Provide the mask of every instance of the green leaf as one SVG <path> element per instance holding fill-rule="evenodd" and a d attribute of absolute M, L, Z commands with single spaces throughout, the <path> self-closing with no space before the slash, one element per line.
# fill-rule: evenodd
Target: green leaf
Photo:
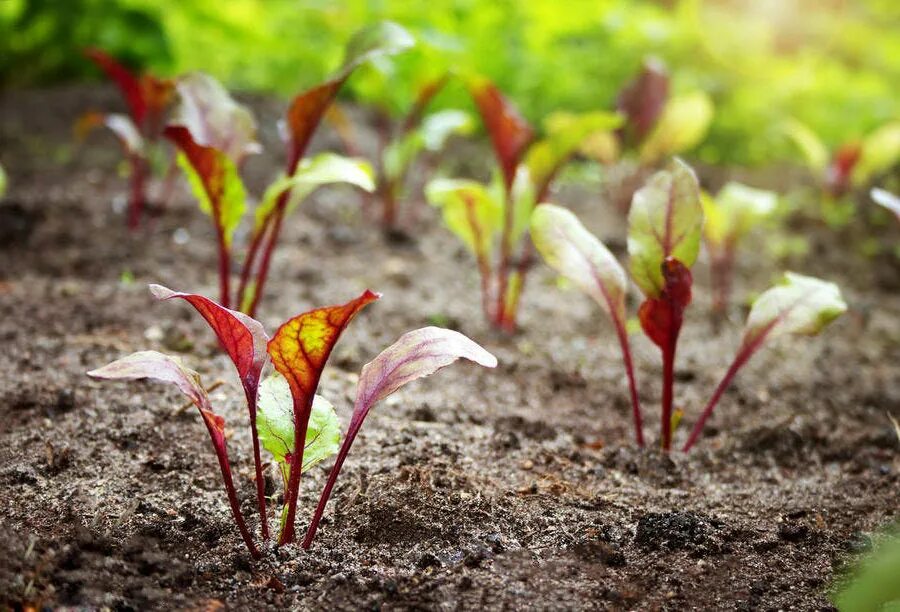
<path fill-rule="evenodd" d="M 197 200 L 201 210 L 212 217 L 222 227 L 226 247 L 230 246 L 235 231 L 240 223 L 246 208 L 245 189 L 233 161 L 223 152 L 212 149 L 207 149 L 216 159 L 216 171 L 205 180 L 199 175 L 184 153 L 179 152 L 177 159 L 179 165 L 185 173 L 193 195 Z M 215 205 L 210 197 L 210 188 L 217 197 Z"/>
<path fill-rule="evenodd" d="M 458 179 L 435 179 L 426 186 L 426 197 L 430 204 L 441 208 L 444 221 L 448 228 L 461 239 L 466 246 L 476 254 L 486 255 L 492 251 L 495 239 L 501 229 L 503 220 L 503 210 L 501 202 L 486 186 L 475 181 Z"/>
<path fill-rule="evenodd" d="M 647 297 L 658 297 L 665 286 L 661 267 L 667 257 L 673 257 L 689 268 L 695 263 L 699 252 L 703 215 L 697 179 L 692 169 L 679 159 L 674 159 L 667 169 L 654 174 L 643 187 L 634 194 L 629 215 L 628 248 L 632 277 Z"/>
<path fill-rule="evenodd" d="M 757 189 L 735 182 L 729 182 L 722 188 L 714 199 L 704 193 L 701 199 L 705 216 L 704 235 L 707 241 L 713 245 L 718 246 L 738 241 L 755 225 L 774 211 L 777 204 L 777 195 L 771 191 Z"/>
<path fill-rule="evenodd" d="M 713 118 L 714 108 L 710 97 L 701 91 L 674 97 L 669 100 L 653 130 L 641 146 L 640 153 L 641 161 L 648 164 L 672 155 L 678 154 L 691 149 L 703 140 Z"/>
<path fill-rule="evenodd" d="M 345 76 L 358 66 L 377 57 L 396 54 L 413 47 L 416 43 L 415 39 L 410 32 L 394 22 L 388 21 L 382 21 L 357 31 L 347 43 L 345 53 L 345 58 L 339 74 Z"/>
<path fill-rule="evenodd" d="M 853 171 L 852 179 L 854 184 L 859 185 L 864 184 L 877 175 L 889 169 L 900 161 L 900 120 L 883 126 L 865 138 L 862 143 L 860 159 Z"/>
<path fill-rule="evenodd" d="M 2 165 L 0 165 L 0 198 L 2 198 L 6 191 L 8 182 L 6 173 Z"/>
<path fill-rule="evenodd" d="M 900 574 L 900 537 L 895 533 L 882 542 L 876 550 L 861 561 L 854 570 L 852 579 L 833 595 L 832 601 L 841 612 L 873 611 L 887 612 L 900 610 L 900 583 L 897 579 Z"/>
<path fill-rule="evenodd" d="M 627 290 L 627 278 L 626 273 L 613 254 L 592 234 L 585 228 L 574 214 L 565 208 L 550 204 L 541 204 L 535 209 L 531 222 L 531 236 L 537 250 L 549 266 L 571 281 L 585 293 L 595 300 L 623 329 L 625 325 L 625 297 Z"/>
<path fill-rule="evenodd" d="M 815 171 L 824 171 L 829 161 L 829 153 L 827 147 L 817 135 L 806 125 L 794 119 L 790 119 L 782 125 L 782 130 L 787 137 L 794 143 L 803 155 L 808 166 Z"/>
<path fill-rule="evenodd" d="M 269 451 L 281 466 L 287 478 L 289 462 L 286 456 L 294 450 L 294 429 L 293 402 L 288 382 L 282 375 L 276 372 L 262 381 L 259 388 L 259 398 L 257 416 L 257 429 L 260 442 L 265 449 Z M 338 452 L 340 440 L 340 427 L 334 407 L 323 397 L 316 395 L 313 402 L 312 411 L 308 426 L 302 466 L 303 472 Z"/>
<path fill-rule="evenodd" d="M 279 197 L 287 190 L 291 191 L 286 210 L 288 214 L 296 208 L 302 200 L 319 187 L 326 184 L 347 183 L 369 192 L 375 189 L 373 170 L 367 161 L 357 158 L 351 158 L 328 152 L 323 152 L 311 158 L 302 160 L 293 176 L 279 178 L 268 187 L 254 214 L 256 231 L 261 228 L 265 220 L 276 207 Z"/>
<path fill-rule="evenodd" d="M 828 324 L 846 311 L 847 307 L 836 284 L 810 277 L 788 272 L 780 283 L 764 292 L 754 301 L 744 329 L 743 347 L 759 344 L 762 340 L 790 334 L 797 335 L 816 335 Z"/>

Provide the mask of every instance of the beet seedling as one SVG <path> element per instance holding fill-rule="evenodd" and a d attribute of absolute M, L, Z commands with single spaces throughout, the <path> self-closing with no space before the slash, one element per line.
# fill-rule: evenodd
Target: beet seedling
<path fill-rule="evenodd" d="M 285 484 L 285 504 L 282 512 L 279 546 L 293 542 L 301 473 L 338 452 L 338 458 L 325 487 L 302 546 L 309 547 L 346 456 L 369 411 L 375 404 L 409 382 L 431 374 L 462 357 L 487 367 L 496 367 L 496 359 L 473 341 L 455 331 L 429 327 L 407 333 L 362 369 L 356 403 L 346 438 L 340 447 L 340 427 L 332 405 L 315 394 L 326 363 L 341 334 L 357 313 L 380 296 L 368 291 L 346 304 L 315 309 L 287 320 L 269 340 L 261 324 L 243 313 L 228 309 L 200 295 L 174 292 L 157 284 L 150 287 L 155 297 L 165 300 L 177 298 L 187 301 L 204 317 L 235 366 L 243 389 L 249 414 L 261 532 L 264 539 L 269 537 L 260 444 L 273 454 Z M 251 555 L 258 558 L 259 552 L 241 513 L 233 481 L 225 441 L 223 418 L 215 414 L 197 373 L 184 367 L 177 359 L 152 351 L 142 351 L 87 373 L 97 379 L 151 379 L 174 384 L 199 408 L 214 446 L 235 523 Z M 263 381 L 262 373 L 269 358 L 277 372 Z"/>
<path fill-rule="evenodd" d="M 400 121 L 393 121 L 388 110 L 379 108 L 376 122 L 379 132 L 376 168 L 376 195 L 381 200 L 382 214 L 382 224 L 385 229 L 392 229 L 397 226 L 400 203 L 411 167 L 423 153 L 434 154 L 441 150 L 452 136 L 468 134 L 472 131 L 473 123 L 470 115 L 462 110 L 448 109 L 426 114 L 428 107 L 434 98 L 443 90 L 450 78 L 449 73 L 426 82 L 419 88 L 412 104 Z M 343 112 L 334 105 L 328 116 L 330 122 L 338 132 L 348 155 L 356 155 L 359 149 L 353 137 L 349 121 Z M 390 83 L 386 83 L 384 87 L 395 87 Z"/>
<path fill-rule="evenodd" d="M 635 194 L 629 215 L 628 248 L 631 277 L 646 296 L 638 311 L 642 330 L 663 352 L 663 383 L 661 413 L 661 445 L 667 452 L 671 447 L 673 423 L 674 367 L 677 343 L 685 310 L 691 301 L 692 281 L 690 269 L 698 255 L 703 216 L 697 182 L 692 170 L 676 159 L 668 169 L 657 173 Z M 532 215 L 532 234 L 536 247 L 548 264 L 597 301 L 611 317 L 617 331 L 630 388 L 637 441 L 642 445 L 641 415 L 625 325 L 624 297 L 627 292 L 626 273 L 604 245 L 588 232 L 571 212 L 551 204 L 539 204 Z M 744 340 L 734 362 L 703 412 L 683 450 L 690 450 L 715 406 L 737 372 L 767 339 L 784 334 L 815 334 L 846 309 L 837 287 L 830 283 L 789 273 L 784 283 L 762 294 L 755 302 L 745 329 Z"/>
<path fill-rule="evenodd" d="M 602 112 L 575 115 L 560 113 L 549 117 L 545 125 L 546 137 L 532 144 L 535 133 L 514 107 L 491 82 L 479 77 L 472 77 L 468 84 L 492 143 L 500 171 L 498 179 L 490 186 L 475 181 L 455 179 L 434 179 L 426 188 L 427 200 L 442 209 L 445 223 L 475 255 L 481 279 L 482 304 L 486 319 L 494 326 L 507 332 L 515 331 L 519 301 L 533 258 L 528 232 L 531 213 L 536 203 L 544 199 L 559 171 L 590 135 L 617 127 L 622 120 L 618 115 Z"/>
<path fill-rule="evenodd" d="M 174 121 L 164 133 L 182 151 L 182 164 L 201 207 L 210 214 L 216 227 L 219 256 L 220 303 L 254 315 L 263 292 L 275 246 L 280 235 L 284 217 L 318 186 L 329 183 L 345 182 L 369 191 L 374 189 L 371 170 L 366 162 L 326 153 L 305 160 L 306 151 L 316 129 L 341 87 L 357 67 L 377 57 L 394 54 L 411 46 L 414 40 L 407 31 L 394 23 L 384 22 L 357 32 L 347 44 L 345 61 L 334 77 L 294 97 L 286 115 L 287 159 L 286 171 L 266 191 L 254 212 L 254 221 L 233 300 L 230 285 L 232 238 L 246 208 L 244 189 L 238 171 L 243 156 L 258 149 L 255 139 L 255 123 L 247 110 L 232 100 L 225 90 L 209 77 L 196 77 L 190 86 L 181 87 L 182 103 Z"/>
<path fill-rule="evenodd" d="M 87 49 L 84 55 L 91 60 L 117 85 L 127 105 L 129 114 L 105 114 L 93 112 L 88 113 L 79 120 L 76 130 L 81 136 L 94 127 L 102 125 L 111 130 L 119 139 L 129 165 L 131 186 L 128 208 L 128 225 L 133 231 L 138 225 L 147 199 L 145 183 L 152 168 L 151 162 L 162 132 L 164 117 L 172 99 L 174 85 L 172 80 L 160 78 L 148 73 L 135 75 L 112 57 L 99 49 Z"/>
<path fill-rule="evenodd" d="M 778 199 L 774 192 L 755 189 L 736 182 L 728 182 L 714 198 L 704 192 L 701 197 L 705 219 L 703 230 L 704 241 L 710 257 L 710 267 L 713 294 L 712 311 L 717 315 L 725 312 L 729 306 L 736 252 L 738 245 L 747 233 L 775 211 Z"/>

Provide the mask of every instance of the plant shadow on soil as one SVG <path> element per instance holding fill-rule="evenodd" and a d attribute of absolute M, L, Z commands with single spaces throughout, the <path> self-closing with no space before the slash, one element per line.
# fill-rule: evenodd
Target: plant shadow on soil
<path fill-rule="evenodd" d="M 182 398 L 161 385 L 92 383 L 83 373 L 138 348 L 177 352 L 210 383 L 219 378 L 230 382 L 211 396 L 229 425 L 231 454 L 245 514 L 256 528 L 246 416 L 233 371 L 201 320 L 184 305 L 154 303 L 145 289 L 148 281 L 211 295 L 216 284 L 210 227 L 182 189 L 173 205 L 132 237 L 109 203 L 126 188 L 115 175 L 116 145 L 101 135 L 75 150 L 69 141 L 72 121 L 84 110 L 117 104 L 109 88 L 7 93 L 0 102 L 0 143 L 12 190 L 0 205 L 0 332 L 8 358 L 0 362 L 0 550 L 0 601 L 15 608 L 25 604 L 105 606 L 117 609 L 232 608 L 239 609 L 486 608 L 529 609 L 808 609 L 828 607 L 827 588 L 845 565 L 870 546 L 869 534 L 897 517 L 899 446 L 884 412 L 900 410 L 896 365 L 900 358 L 900 267 L 895 259 L 870 261 L 833 247 L 860 237 L 808 224 L 812 256 L 793 263 L 796 270 L 839 282 L 852 310 L 820 338 L 781 341 L 755 358 L 726 395 L 696 452 L 666 456 L 656 450 L 659 355 L 644 338 L 635 339 L 637 368 L 651 448 L 633 447 L 627 391 L 611 328 L 601 313 L 581 294 L 560 292 L 550 271 L 537 267 L 523 298 L 522 333 L 511 339 L 491 334 L 481 319 L 475 266 L 431 211 L 419 206 L 420 224 L 405 242 L 386 241 L 360 210 L 360 196 L 346 189 L 323 190 L 290 219 L 262 305 L 266 328 L 310 307 L 344 301 L 368 286 L 386 295 L 355 321 L 341 341 L 320 386 L 346 424 L 359 368 L 403 332 L 438 320 L 479 340 L 501 360 L 494 372 L 460 364 L 400 392 L 372 412 L 350 456 L 312 549 L 267 547 L 262 561 L 251 561 L 233 526 L 206 434 L 195 413 L 173 414 Z M 678 357 L 678 400 L 691 424 L 737 346 L 743 310 L 734 308 L 733 323 L 716 332 L 708 320 L 706 262 L 702 262 Z M 624 221 L 592 191 L 571 184 L 556 195 L 621 252 Z M 737 296 L 766 288 L 779 269 L 765 258 L 739 266 Z M 328 467 L 304 475 L 299 531 L 305 527 Z M 279 151 L 273 129 L 280 103 L 253 98 L 269 151 Z M 248 163 L 249 183 L 258 190 L 279 161 L 270 154 Z M 323 133 L 316 146 L 332 146 Z"/>

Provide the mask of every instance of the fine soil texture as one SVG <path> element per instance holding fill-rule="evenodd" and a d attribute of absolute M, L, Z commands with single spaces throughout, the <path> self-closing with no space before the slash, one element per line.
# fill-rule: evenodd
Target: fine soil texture
<path fill-rule="evenodd" d="M 726 321 L 711 320 L 707 261 L 701 257 L 677 359 L 676 403 L 685 413 L 675 439 L 681 443 L 737 348 L 747 302 L 787 268 L 838 282 L 851 309 L 819 337 L 779 339 L 754 358 L 726 394 L 694 452 L 659 452 L 660 352 L 638 332 L 632 338 L 649 445 L 635 446 L 626 383 L 613 328 L 598 307 L 538 264 L 525 289 L 518 335 L 493 333 L 481 317 L 477 270 L 470 256 L 418 196 L 425 172 L 416 173 L 404 213 L 406 231 L 385 236 L 360 193 L 344 186 L 321 190 L 288 219 L 259 314 L 270 333 L 288 317 L 320 305 L 343 303 L 368 287 L 385 295 L 354 321 L 336 348 L 318 391 L 334 404 L 346 428 L 360 368 L 405 331 L 431 324 L 459 329 L 499 357 L 495 371 L 462 362 L 401 390 L 371 412 L 344 468 L 312 548 L 266 546 L 262 560 L 251 560 L 233 524 L 211 445 L 198 413 L 172 388 L 158 384 L 93 382 L 84 373 L 138 349 L 176 353 L 209 384 L 224 380 L 211 399 L 228 424 L 229 447 L 243 511 L 256 535 L 259 531 L 246 407 L 232 366 L 199 316 L 185 304 L 153 301 L 145 286 L 151 282 L 215 297 L 217 284 L 213 228 L 180 182 L 167 209 L 153 212 L 138 232 L 128 233 L 121 208 L 127 189 L 115 138 L 99 131 L 80 144 L 72 140 L 72 124 L 85 110 L 121 108 L 114 90 L 73 88 L 5 93 L 0 101 L 0 160 L 9 174 L 10 190 L 0 205 L 0 447 L 0 607 L 79 606 L 119 609 L 642 609 L 807 610 L 829 608 L 829 589 L 882 530 L 897 519 L 900 479 L 899 440 L 886 413 L 900 413 L 900 263 L 889 251 L 900 239 L 897 226 L 857 223 L 835 230 L 808 217 L 791 224 L 808 245 L 808 254 L 779 260 L 764 249 L 766 234 L 752 236 L 739 258 L 733 306 Z M 553 200 L 571 207 L 624 261 L 625 219 L 599 184 L 568 179 L 553 193 Z M 283 162 L 276 126 L 283 102 L 252 98 L 267 153 L 247 162 L 248 190 L 258 194 Z M 449 171 L 489 174 L 487 146 L 457 143 L 444 162 Z M 332 463 L 303 474 L 298 530 L 302 534 Z M 700 168 L 701 181 L 713 189 L 744 171 Z M 269 466 L 270 524 L 275 528 L 282 483 Z M 887 254 L 863 257 L 854 246 L 874 239 Z M 315 141 L 315 149 L 338 146 L 326 125 Z M 788 186 L 776 168 L 759 175 L 773 187 Z"/>

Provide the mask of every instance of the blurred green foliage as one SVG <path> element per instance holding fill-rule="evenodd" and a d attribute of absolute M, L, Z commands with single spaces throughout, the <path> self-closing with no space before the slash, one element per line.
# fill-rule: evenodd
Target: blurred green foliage
<path fill-rule="evenodd" d="M 393 19 L 413 31 L 423 44 L 400 60 L 355 75 L 345 94 L 398 111 L 410 105 L 416 86 L 448 66 L 483 73 L 499 85 L 534 123 L 554 110 L 583 111 L 612 108 L 618 91 L 650 54 L 664 60 L 673 76 L 673 93 L 701 90 L 712 96 L 716 111 L 708 138 L 696 153 L 705 162 L 753 164 L 800 157 L 781 127 L 791 117 L 811 127 L 830 148 L 862 136 L 891 119 L 900 118 L 900 35 L 900 3 L 895 0 L 442 0 L 424 2 L 373 0 L 3 0 L 0 4 L 0 82 L 6 86 L 40 84 L 97 75 L 77 51 L 88 43 L 101 46 L 131 64 L 170 74 L 199 69 L 211 73 L 233 88 L 293 93 L 322 79 L 340 63 L 343 45 L 353 31 L 377 19 Z M 462 88 L 449 86 L 436 102 L 438 106 L 469 106 Z"/>

